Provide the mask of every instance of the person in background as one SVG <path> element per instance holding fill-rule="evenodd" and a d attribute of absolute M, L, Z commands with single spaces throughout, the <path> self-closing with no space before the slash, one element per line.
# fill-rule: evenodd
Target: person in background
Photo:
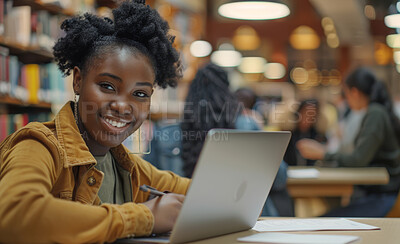
<path fill-rule="evenodd" d="M 262 211 L 261 216 L 293 216 L 294 214 L 293 204 L 286 187 L 287 173 L 288 164 L 284 161 L 282 162 L 276 176 L 272 187 Z M 235 91 L 234 95 L 238 100 L 242 113 L 237 117 L 235 125 L 236 129 L 247 130 L 262 130 L 264 125 L 264 121 L 262 116 L 258 112 L 253 109 L 258 98 L 252 89 L 243 87 Z"/>
<path fill-rule="evenodd" d="M 362 217 L 383 217 L 392 207 L 398 193 L 400 185 L 400 150 L 399 146 L 400 132 L 400 124 L 398 119 L 393 112 L 392 102 L 384 84 L 378 80 L 372 72 L 366 68 L 362 67 L 353 71 L 347 78 L 344 85 L 344 91 L 346 99 L 351 109 L 357 111 L 362 110 L 366 110 L 358 134 L 355 139 L 353 152 L 347 153 L 327 153 L 325 147 L 314 140 L 306 139 L 301 140 L 296 144 L 303 157 L 316 160 L 335 161 L 342 167 L 386 167 L 390 176 L 390 180 L 387 185 L 371 186 L 362 187 L 362 196 L 352 200 L 351 204 L 347 207 L 334 210 L 325 216 Z"/>
<path fill-rule="evenodd" d="M 182 136 L 180 125 L 180 122 L 175 122 L 165 121 L 161 120 L 153 123 L 152 122 L 151 131 L 152 136 L 150 142 L 150 152 L 143 155 L 143 159 L 151 163 L 159 169 L 171 171 L 181 176 L 184 176 L 182 154 L 182 144 L 181 140 Z"/>
<path fill-rule="evenodd" d="M 351 153 L 354 149 L 354 140 L 357 135 L 363 118 L 366 112 L 366 109 L 358 110 L 351 110 L 346 101 L 345 96 L 343 90 L 332 105 L 335 106 L 337 116 L 337 120 L 335 124 L 329 128 L 327 133 L 328 141 L 326 146 L 327 152 L 332 153 Z M 336 162 L 331 162 L 331 164 L 326 166 L 337 167 Z M 324 163 L 320 160 L 321 166 L 324 166 Z"/>
<path fill-rule="evenodd" d="M 242 87 L 235 91 L 234 95 L 238 100 L 242 110 L 241 114 L 237 117 L 236 122 L 236 127 L 245 130 L 263 130 L 264 124 L 264 119 L 261 114 L 257 111 L 253 109 L 255 104 L 256 104 L 257 98 L 256 94 L 250 88 Z"/>
<path fill-rule="evenodd" d="M 205 138 L 208 131 L 214 128 L 219 128 L 234 129 L 237 116 L 240 114 L 240 108 L 237 100 L 229 89 L 229 82 L 227 72 L 220 67 L 212 63 L 208 63 L 203 67 L 199 69 L 190 85 L 188 93 L 185 102 L 183 115 L 183 119 L 180 124 L 182 136 L 182 148 L 183 170 L 186 177 L 191 177 L 195 166 L 204 143 Z"/>
<path fill-rule="evenodd" d="M 354 149 L 354 142 L 357 135 L 359 131 L 361 123 L 366 113 L 366 108 L 358 110 L 350 110 L 346 115 L 340 122 L 339 120 L 339 126 L 338 147 L 337 152 L 346 153 L 351 153 Z"/>
<path fill-rule="evenodd" d="M 112 242 L 119 238 L 148 235 L 152 233 L 163 233 L 171 230 L 181 208 L 190 180 L 169 172 L 159 170 L 137 156 L 130 153 L 121 143 L 138 128 L 148 116 L 154 86 L 175 86 L 181 74 L 179 55 L 173 46 L 174 37 L 168 34 L 169 26 L 155 10 L 145 5 L 145 0 L 125 1 L 113 11 L 114 20 L 97 17 L 89 13 L 65 20 L 60 27 L 65 31 L 65 36 L 59 39 L 54 46 L 54 55 L 60 69 L 66 75 L 73 74 L 73 90 L 80 99 L 65 104 L 52 121 L 44 123 L 33 122 L 5 139 L 0 146 L 0 243 L 95 243 Z M 138 187 L 145 184 L 170 193 L 148 201 L 149 193 L 140 191 Z"/>
<path fill-rule="evenodd" d="M 318 126 L 321 121 L 321 117 L 320 106 L 318 100 L 314 99 L 306 99 L 301 102 L 298 108 L 294 119 L 296 124 L 292 132 L 292 136 L 290 141 L 286 152 L 284 156 L 284 160 L 290 165 L 314 165 L 315 160 L 305 158 L 301 155 L 296 147 L 296 143 L 300 140 L 306 138 L 315 140 L 321 143 L 325 143 L 327 139 L 324 132 Z"/>

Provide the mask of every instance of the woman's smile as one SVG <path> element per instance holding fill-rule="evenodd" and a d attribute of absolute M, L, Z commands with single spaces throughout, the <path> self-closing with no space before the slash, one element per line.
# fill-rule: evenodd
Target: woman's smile
<path fill-rule="evenodd" d="M 111 116 L 104 116 L 100 115 L 100 120 L 102 124 L 103 124 L 106 131 L 107 132 L 110 134 L 121 134 L 126 130 L 129 128 L 132 123 L 134 124 L 136 120 L 134 119 L 133 121 L 129 121 L 119 118 Z"/>

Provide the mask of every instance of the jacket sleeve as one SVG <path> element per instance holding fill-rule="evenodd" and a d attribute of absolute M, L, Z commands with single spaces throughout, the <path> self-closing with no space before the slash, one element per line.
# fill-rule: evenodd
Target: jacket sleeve
<path fill-rule="evenodd" d="M 122 205 L 104 204 L 100 206 L 85 205 L 81 203 L 64 200 L 56 198 L 50 193 L 58 174 L 61 169 L 57 169 L 55 162 L 58 158 L 55 146 L 44 144 L 37 140 L 27 139 L 19 142 L 7 149 L 1 151 L 0 176 L 0 243 L 94 243 L 111 242 L 117 239 L 131 235 L 145 235 L 151 233 L 153 226 L 153 216 L 150 210 L 143 204 L 127 203 Z"/>
<path fill-rule="evenodd" d="M 353 152 L 348 154 L 336 153 L 333 154 L 327 153 L 324 158 L 325 161 L 337 161 L 339 164 L 339 166 L 356 167 L 361 167 L 368 166 L 375 156 L 378 150 L 384 139 L 384 135 L 385 125 L 381 114 L 377 113 L 370 113 L 365 117 L 359 132 L 355 145 Z"/>
<path fill-rule="evenodd" d="M 161 191 L 167 191 L 179 194 L 185 195 L 189 187 L 191 180 L 188 178 L 182 177 L 170 171 L 160 170 L 155 167 L 150 163 L 141 158 L 130 155 L 135 158 L 133 159 L 138 167 L 138 173 L 140 176 L 140 185 L 145 184 L 149 185 Z"/>

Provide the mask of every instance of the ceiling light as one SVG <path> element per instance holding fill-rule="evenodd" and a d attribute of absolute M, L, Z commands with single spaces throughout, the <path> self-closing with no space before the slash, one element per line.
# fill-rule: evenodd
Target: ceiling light
<path fill-rule="evenodd" d="M 392 61 L 392 57 L 395 58 L 395 62 L 396 62 L 396 59 L 400 64 L 400 56 L 396 58 L 394 55 L 397 52 L 392 52 L 392 49 L 388 47 L 385 43 L 377 41 L 375 41 L 374 46 L 374 56 L 375 62 L 379 65 L 387 65 Z"/>
<path fill-rule="evenodd" d="M 231 1 L 225 4 L 221 5 L 218 9 L 218 13 L 222 16 L 227 18 L 247 20 L 261 20 L 276 19 L 285 17 L 289 15 L 290 11 L 288 7 L 284 4 L 277 1 L 266 1 L 268 0 L 260 1 L 249 1 L 243 0 L 241 1 Z"/>
<path fill-rule="evenodd" d="M 400 14 L 390 14 L 392 15 L 388 15 L 384 17 L 384 22 L 387 27 L 392 28 L 400 28 Z"/>
<path fill-rule="evenodd" d="M 384 22 L 387 27 L 392 28 L 400 28 L 400 1 L 398 0 L 396 0 L 396 2 L 391 3 L 387 11 L 388 15 L 384 17 Z"/>
<path fill-rule="evenodd" d="M 190 46 L 190 53 L 195 57 L 204 57 L 208 56 L 211 52 L 212 51 L 212 47 L 210 43 L 206 41 L 201 40 L 197 40 L 197 41 L 192 42 Z"/>
<path fill-rule="evenodd" d="M 400 48 L 400 34 L 389 34 L 391 35 L 387 35 L 386 40 L 387 45 L 392 48 Z"/>
<path fill-rule="evenodd" d="M 333 20 L 329 17 L 324 17 L 321 21 L 322 26 L 325 27 L 327 25 L 334 25 L 334 24 Z"/>
<path fill-rule="evenodd" d="M 232 41 L 235 47 L 239 50 L 253 50 L 257 49 L 260 45 L 261 41 L 255 29 L 249 26 L 245 25 L 246 26 L 241 26 L 237 29 L 235 31 L 234 38 L 233 36 Z"/>
<path fill-rule="evenodd" d="M 318 48 L 320 44 L 320 39 L 316 32 L 310 27 L 308 26 L 302 25 L 298 27 L 290 34 L 289 40 L 292 47 L 296 49 L 303 50 L 309 50 Z"/>
<path fill-rule="evenodd" d="M 264 73 L 264 67 L 266 63 L 266 61 L 264 58 L 260 57 L 244 57 L 238 68 L 240 72 L 245 73 Z"/>
<path fill-rule="evenodd" d="M 393 53 L 393 57 L 394 61 L 396 64 L 400 64 L 400 51 L 394 51 Z"/>
<path fill-rule="evenodd" d="M 371 5 L 366 5 L 364 8 L 364 13 L 367 18 L 371 20 L 375 20 L 376 18 L 376 13 L 375 8 Z"/>
<path fill-rule="evenodd" d="M 217 51 L 214 51 L 211 56 L 211 61 L 216 64 L 222 67 L 235 67 L 239 65 L 241 61 L 241 55 L 238 51 L 232 50 L 221 50 Z"/>
<path fill-rule="evenodd" d="M 284 65 L 280 63 L 266 63 L 264 69 L 264 76 L 269 79 L 280 79 L 284 77 L 286 73 L 286 69 Z"/>
<path fill-rule="evenodd" d="M 232 45 L 228 43 L 224 43 L 219 46 L 219 47 L 218 51 L 214 51 L 211 56 L 211 61 L 217 65 L 223 67 L 234 67 L 238 66 L 241 62 L 242 56 L 240 52 L 236 51 Z"/>
<path fill-rule="evenodd" d="M 308 76 L 308 71 L 301 67 L 297 67 L 293 69 L 292 69 L 290 73 L 290 76 L 293 82 L 297 84 L 303 84 L 307 82 L 309 77 Z"/>
<path fill-rule="evenodd" d="M 335 48 L 339 47 L 340 43 L 340 42 L 337 35 L 334 33 L 330 33 L 327 37 L 327 43 L 330 48 Z"/>

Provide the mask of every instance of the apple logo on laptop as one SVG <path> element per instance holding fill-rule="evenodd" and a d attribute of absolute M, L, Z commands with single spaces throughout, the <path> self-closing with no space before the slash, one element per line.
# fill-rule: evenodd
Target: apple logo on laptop
<path fill-rule="evenodd" d="M 246 190 L 247 186 L 247 182 L 245 181 L 243 181 L 239 186 L 236 191 L 234 195 L 234 201 L 236 202 L 240 200 L 243 196 Z"/>

